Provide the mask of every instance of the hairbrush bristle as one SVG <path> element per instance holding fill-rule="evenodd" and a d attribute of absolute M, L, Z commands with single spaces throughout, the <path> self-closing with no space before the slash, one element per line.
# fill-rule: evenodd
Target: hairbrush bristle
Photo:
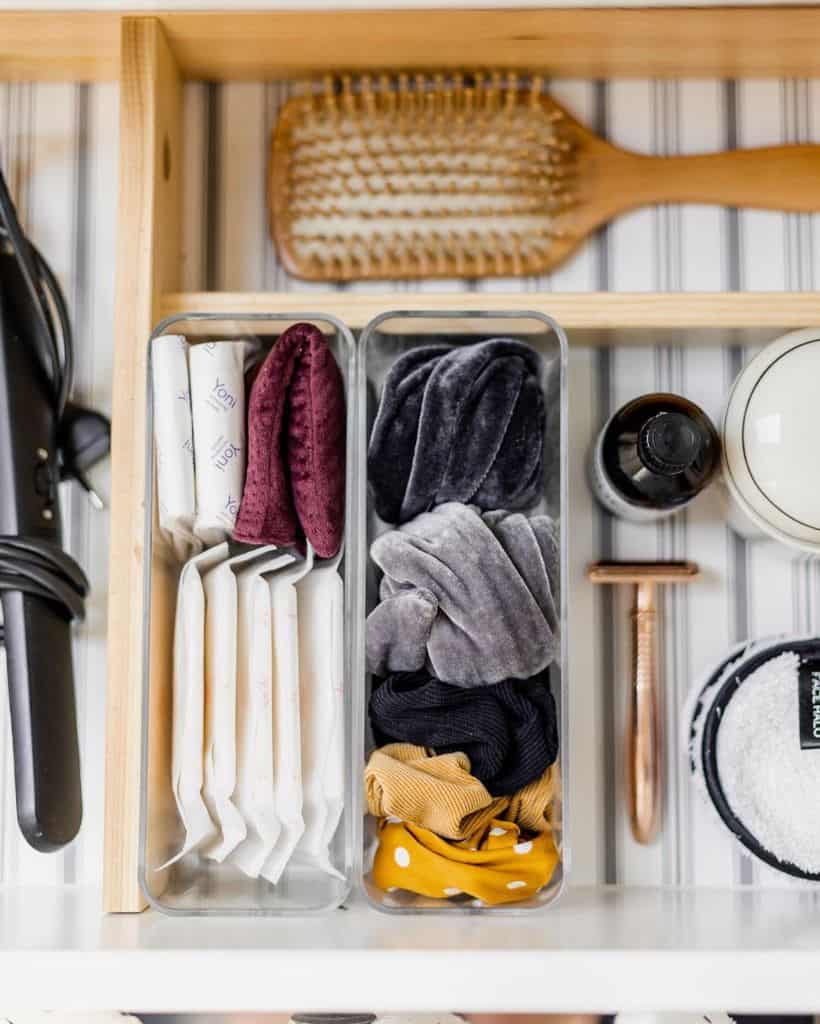
<path fill-rule="evenodd" d="M 480 276 L 537 272 L 552 241 L 564 235 L 559 218 L 574 203 L 575 146 L 561 110 L 545 94 L 541 76 L 492 71 L 326 77 L 284 108 L 274 142 L 272 196 L 276 235 L 289 269 L 302 276 L 321 280 L 378 277 Z"/>

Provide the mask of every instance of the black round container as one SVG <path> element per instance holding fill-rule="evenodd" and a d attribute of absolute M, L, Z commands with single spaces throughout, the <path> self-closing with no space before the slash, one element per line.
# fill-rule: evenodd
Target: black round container
<path fill-rule="evenodd" d="M 724 680 L 716 696 L 711 700 L 706 710 L 702 699 L 697 702 L 692 713 L 692 725 L 690 733 L 690 750 L 692 771 L 698 767 L 694 762 L 698 759 L 710 800 L 723 822 L 745 848 L 758 859 L 782 873 L 805 880 L 820 881 L 820 872 L 812 873 L 777 857 L 764 847 L 732 810 L 725 795 L 718 772 L 717 759 L 718 731 L 728 704 L 748 677 L 763 665 L 782 653 L 796 653 L 803 658 L 820 659 L 820 639 L 807 639 L 776 642 L 756 650 L 747 656 L 736 652 L 726 659 L 714 670 L 701 691 L 701 695 L 716 683 L 734 660 L 738 661 L 736 667 Z M 696 736 L 694 725 L 705 712 L 705 719 L 699 748 L 691 746 Z"/>

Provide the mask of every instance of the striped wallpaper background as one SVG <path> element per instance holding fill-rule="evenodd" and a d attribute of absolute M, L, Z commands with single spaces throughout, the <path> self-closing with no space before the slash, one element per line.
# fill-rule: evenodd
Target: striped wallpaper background
<path fill-rule="evenodd" d="M 742 637 L 820 627 L 817 567 L 791 561 L 773 546 L 746 543 L 728 532 L 712 490 L 689 512 L 660 526 L 638 527 L 614 522 L 597 511 L 587 493 L 582 459 L 591 438 L 611 409 L 649 389 L 679 390 L 699 402 L 716 418 L 746 352 L 730 345 L 718 348 L 657 347 L 572 350 L 570 365 L 570 606 L 571 790 L 572 882 L 702 886 L 783 884 L 745 857 L 719 833 L 682 772 L 679 712 L 692 680 Z M 45 252 L 64 284 L 75 324 L 78 397 L 108 409 L 111 396 L 113 273 L 117 201 L 117 86 L 0 85 L 0 156 L 25 227 Z M 435 282 L 422 288 L 520 291 L 523 309 L 530 291 L 793 290 L 820 288 L 820 232 L 816 217 L 689 207 L 666 207 L 631 213 L 599 234 L 564 268 L 544 279 Z M 292 281 L 278 265 L 267 234 L 265 174 L 269 134 L 289 87 L 279 84 L 187 85 L 186 91 L 183 288 L 310 291 L 318 286 Z M 627 147 L 668 154 L 820 138 L 820 81 L 553 82 L 554 95 L 594 128 Z M 664 831 L 655 847 L 637 848 L 629 838 L 620 779 L 628 656 L 628 595 L 594 590 L 582 580 L 586 563 L 599 558 L 693 558 L 706 570 L 703 582 L 665 594 L 664 710 L 669 756 Z M 30 852 L 16 833 L 5 687 L 0 688 L 0 883 L 98 883 L 101 875 L 104 739 L 105 639 L 108 515 L 93 511 L 78 488 L 66 489 L 66 536 L 72 552 L 87 569 L 94 588 L 87 621 L 77 634 L 75 654 L 83 756 L 85 823 L 80 839 L 61 855 L 45 857 Z M 387 283 L 349 286 L 370 290 L 417 290 L 418 285 Z M 108 494 L 108 467 L 94 475 L 101 494 Z"/>

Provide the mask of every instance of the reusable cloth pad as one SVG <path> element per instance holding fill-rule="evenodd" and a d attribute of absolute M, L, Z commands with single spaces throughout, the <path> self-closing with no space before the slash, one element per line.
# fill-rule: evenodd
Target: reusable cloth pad
<path fill-rule="evenodd" d="M 511 678 L 529 679 L 553 661 L 558 649 L 556 599 L 559 559 L 557 528 L 549 517 L 496 512 L 483 515 L 475 508 L 450 501 L 377 538 L 371 546 L 371 557 L 384 574 L 380 586 L 381 601 L 367 619 L 367 660 L 369 670 L 380 676 L 424 669 L 442 681 L 462 686 L 480 686 Z"/>
<path fill-rule="evenodd" d="M 183 845 L 159 870 L 174 863 L 188 853 L 217 837 L 217 828 L 202 797 L 203 771 L 205 685 L 205 624 L 206 602 L 203 575 L 223 561 L 228 556 L 228 544 L 224 543 L 192 557 L 182 569 L 178 587 L 174 634 L 172 728 L 172 788 L 185 834 Z"/>
<path fill-rule="evenodd" d="M 280 834 L 260 871 L 261 876 L 274 884 L 278 882 L 304 832 L 301 749 L 300 684 L 298 613 L 296 585 L 312 568 L 313 550 L 308 546 L 307 558 L 301 563 L 279 571 L 268 579 L 272 619 L 274 754 L 274 795 L 276 810 L 281 826 Z"/>
<path fill-rule="evenodd" d="M 330 844 L 338 827 L 344 804 L 345 755 L 344 744 L 344 644 L 343 626 L 344 588 L 338 569 L 340 555 L 326 563 L 314 564 L 314 568 L 296 584 L 298 619 L 301 731 L 301 754 L 304 831 L 292 856 L 292 863 L 316 868 L 339 879 L 343 877 L 331 863 Z"/>
<path fill-rule="evenodd" d="M 257 556 L 252 550 L 225 560 L 204 574 L 203 581 L 206 599 L 205 628 L 205 689 L 204 782 L 202 794 L 211 816 L 219 827 L 220 835 L 204 849 L 205 856 L 221 863 L 246 835 L 246 825 L 233 800 L 236 783 L 236 734 L 238 627 L 238 599 L 235 569 Z"/>
<path fill-rule="evenodd" d="M 511 820 L 530 832 L 541 833 L 551 828 L 550 809 L 557 788 L 558 768 L 553 765 L 537 779 L 512 796 L 494 798 L 470 772 L 470 761 L 466 754 L 459 752 L 431 756 L 424 748 L 405 744 L 390 744 L 372 753 L 365 770 L 365 793 L 370 814 L 380 818 L 388 816 L 418 825 L 449 839 L 470 841 L 475 834 L 481 832 L 492 818 Z"/>
<path fill-rule="evenodd" d="M 506 680 L 494 685 L 467 689 L 443 683 L 424 670 L 414 673 L 396 674 L 387 678 L 372 693 L 369 708 L 370 718 L 376 740 L 381 744 L 396 741 L 422 745 L 442 754 L 462 750 L 469 758 L 472 773 L 494 796 L 511 794 L 541 776 L 558 754 L 558 735 L 555 704 L 546 671 L 529 680 Z"/>
<path fill-rule="evenodd" d="M 488 905 L 496 905 L 524 900 L 533 896 L 549 882 L 558 863 L 559 856 L 550 831 L 522 841 L 517 825 L 504 821 L 491 821 L 478 841 L 476 849 L 455 845 L 416 825 L 386 821 L 381 824 L 372 873 L 374 884 L 383 890 L 402 889 L 433 898 L 444 898 L 467 894 Z"/>
<path fill-rule="evenodd" d="M 429 346 L 414 349 L 396 360 L 386 378 L 368 449 L 368 475 L 377 514 L 388 523 L 404 522 L 436 505 L 448 501 L 470 502 L 482 508 L 524 509 L 535 506 L 543 492 L 543 444 L 545 415 L 539 355 L 527 345 L 511 339 L 499 338 L 461 347 Z"/>
<path fill-rule="evenodd" d="M 233 537 L 250 543 L 286 546 L 303 542 L 305 536 L 319 558 L 332 558 L 340 549 L 344 523 L 345 475 L 345 404 L 342 374 L 318 327 L 300 322 L 282 333 L 266 358 L 252 386 L 248 412 L 249 451 L 247 477 Z"/>
<path fill-rule="evenodd" d="M 281 827 L 275 808 L 273 755 L 274 743 L 271 636 L 272 630 L 269 585 L 265 575 L 292 563 L 294 555 L 274 550 L 256 549 L 257 558 L 244 567 L 238 566 L 236 577 L 238 624 L 236 662 L 236 783 L 233 798 L 246 826 L 246 835 L 227 856 L 250 877 L 257 877 L 280 833 Z"/>
<path fill-rule="evenodd" d="M 188 363 L 188 345 L 184 337 L 179 335 L 166 335 L 154 339 L 151 348 L 152 382 L 157 475 L 157 499 L 160 528 L 171 544 L 178 559 L 183 562 L 202 549 L 202 543 L 193 533 L 196 510 L 193 431 Z"/>

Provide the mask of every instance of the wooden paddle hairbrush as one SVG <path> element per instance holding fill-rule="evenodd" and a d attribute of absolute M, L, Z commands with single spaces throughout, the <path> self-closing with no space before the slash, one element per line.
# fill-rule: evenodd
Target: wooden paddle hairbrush
<path fill-rule="evenodd" d="M 283 264 L 293 275 L 312 280 L 499 276 L 550 273 L 593 231 L 626 209 L 659 202 L 692 202 L 799 211 L 820 210 L 820 145 L 796 145 L 678 157 L 649 157 L 622 150 L 598 138 L 543 92 L 543 77 L 493 72 L 332 76 L 283 107 L 273 141 L 270 174 L 272 232 Z"/>

